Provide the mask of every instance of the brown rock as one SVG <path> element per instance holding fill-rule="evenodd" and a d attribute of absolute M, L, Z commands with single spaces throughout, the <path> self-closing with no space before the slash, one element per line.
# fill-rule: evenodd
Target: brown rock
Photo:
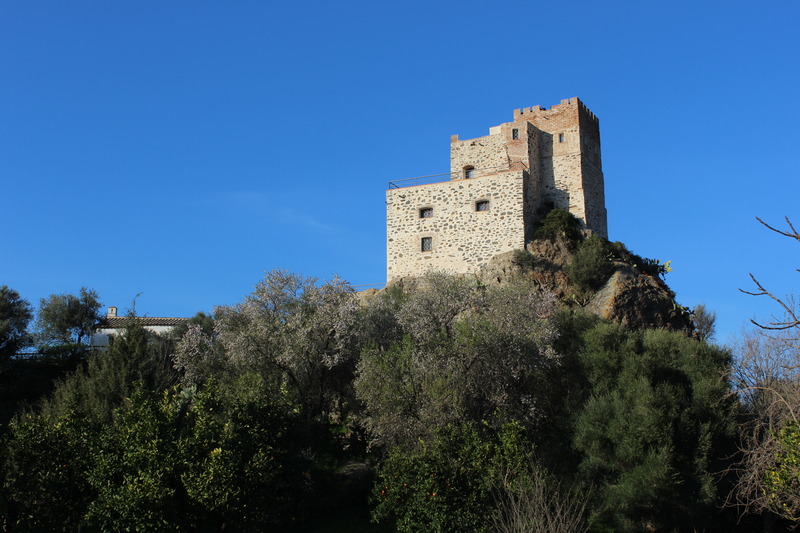
<path fill-rule="evenodd" d="M 642 273 L 629 265 L 618 264 L 617 269 L 603 287 L 593 296 L 584 309 L 599 316 L 632 328 L 658 328 L 662 327 L 674 330 L 691 331 L 690 320 L 685 309 L 675 303 L 674 294 L 661 279 Z"/>
<path fill-rule="evenodd" d="M 569 280 L 563 268 L 572 260 L 572 254 L 564 241 L 558 240 L 554 242 L 537 240 L 529 243 L 526 251 L 518 250 L 504 253 L 494 257 L 478 272 L 477 278 L 486 284 L 497 284 L 516 279 L 526 279 L 531 281 L 542 290 L 552 291 L 558 298 L 564 298 L 569 291 Z"/>

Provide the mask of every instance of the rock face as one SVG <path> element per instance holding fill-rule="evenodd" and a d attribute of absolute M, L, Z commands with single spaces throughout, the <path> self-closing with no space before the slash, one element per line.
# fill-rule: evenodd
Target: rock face
<path fill-rule="evenodd" d="M 534 240 L 527 244 L 526 251 L 520 250 L 509 251 L 495 256 L 475 274 L 476 279 L 486 285 L 500 284 L 519 279 L 529 280 L 541 290 L 553 292 L 559 299 L 573 306 L 579 306 L 589 312 L 631 328 L 664 328 L 692 332 L 691 318 L 686 309 L 675 303 L 674 294 L 660 277 L 649 274 L 630 264 L 614 260 L 612 274 L 602 287 L 590 296 L 580 292 L 571 283 L 567 272 L 574 257 L 567 242 L 558 238 L 554 241 L 544 240 Z M 393 281 L 391 286 L 400 286 L 405 291 L 411 292 L 421 287 L 420 278 L 407 277 Z"/>
<path fill-rule="evenodd" d="M 520 278 L 530 280 L 541 289 L 551 291 L 560 299 L 565 298 L 569 292 L 569 280 L 564 268 L 572 261 L 572 254 L 564 241 L 558 240 L 554 242 L 546 241 L 533 241 L 527 245 L 528 254 L 520 250 L 503 253 L 492 258 L 477 274 L 478 279 L 485 284 L 497 284 Z"/>
<path fill-rule="evenodd" d="M 619 264 L 605 285 L 593 296 L 584 309 L 599 316 L 633 328 L 656 328 L 663 327 L 673 330 L 691 331 L 691 321 L 685 309 L 675 303 L 673 294 L 662 280 L 643 273 L 628 265 Z"/>
<path fill-rule="evenodd" d="M 478 273 L 478 279 L 485 284 L 501 283 L 515 279 L 529 279 L 543 290 L 552 291 L 559 298 L 577 305 L 583 304 L 584 309 L 599 316 L 632 328 L 667 328 L 673 330 L 691 331 L 691 321 L 685 309 L 676 304 L 673 293 L 662 279 L 648 274 L 626 263 L 614 262 L 614 272 L 604 285 L 587 302 L 571 297 L 577 292 L 570 282 L 567 270 L 574 257 L 565 241 L 534 240 L 527 245 L 527 254 L 521 251 L 508 252 L 494 257 Z"/>

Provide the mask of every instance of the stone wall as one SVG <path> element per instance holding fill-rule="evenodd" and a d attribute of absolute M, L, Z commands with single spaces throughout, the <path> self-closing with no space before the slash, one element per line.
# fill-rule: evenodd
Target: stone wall
<path fill-rule="evenodd" d="M 431 270 L 459 273 L 474 272 L 498 253 L 525 248 L 524 183 L 527 173 L 520 171 L 510 171 L 466 180 L 453 181 L 387 190 L 387 277 L 389 281 L 406 276 L 417 276 Z M 476 202 L 489 200 L 489 211 L 476 211 Z M 422 240 L 425 236 L 432 239 L 431 251 L 422 251 Z M 421 219 L 419 211 L 424 208 L 432 208 L 432 216 Z"/>
<path fill-rule="evenodd" d="M 456 180 L 465 178 L 464 169 L 468 167 L 475 168 L 475 177 L 510 169 L 510 160 L 505 135 L 500 132 L 483 137 L 461 141 L 456 138 L 451 139 L 451 156 L 450 154 L 452 179 Z"/>

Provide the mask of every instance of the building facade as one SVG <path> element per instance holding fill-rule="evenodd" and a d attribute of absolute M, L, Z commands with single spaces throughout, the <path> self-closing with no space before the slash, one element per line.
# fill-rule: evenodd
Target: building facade
<path fill-rule="evenodd" d="M 165 335 L 172 331 L 174 328 L 187 320 L 186 318 L 178 317 L 136 317 L 118 316 L 118 307 L 109 307 L 106 316 L 95 329 L 91 339 L 91 346 L 100 349 L 107 349 L 112 339 L 122 334 L 132 319 L 142 325 L 146 330 L 159 335 Z"/>
<path fill-rule="evenodd" d="M 392 182 L 387 191 L 387 281 L 422 275 L 431 270 L 465 273 L 476 271 L 497 254 L 516 249 L 524 249 L 538 222 L 552 208 L 568 210 L 581 221 L 583 227 L 607 239 L 607 229 L 598 119 L 578 98 L 569 98 L 548 109 L 538 106 L 514 110 L 514 121 L 490 128 L 488 136 L 461 141 L 456 134 L 451 138 L 450 173 L 442 176 Z"/>

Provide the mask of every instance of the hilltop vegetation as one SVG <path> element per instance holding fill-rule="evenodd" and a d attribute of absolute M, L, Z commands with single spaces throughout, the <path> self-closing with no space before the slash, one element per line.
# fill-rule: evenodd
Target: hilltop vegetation
<path fill-rule="evenodd" d="M 696 338 L 690 315 L 671 300 L 674 315 L 612 314 L 614 321 L 585 310 L 623 269 L 650 282 L 633 284 L 643 303 L 651 294 L 640 287 L 663 289 L 664 264 L 639 258 L 620 245 L 570 232 L 568 218 L 540 234 L 539 245 L 475 276 L 432 275 L 364 295 L 339 279 L 323 282 L 285 271 L 269 271 L 248 297 L 236 305 L 216 308 L 212 319 L 202 316 L 169 337 L 154 337 L 132 318 L 126 331 L 104 351 L 87 354 L 36 406 L 20 411 L 6 429 L 2 450 L 0 513 L 13 531 L 135 530 L 140 531 L 331 531 L 320 524 L 349 522 L 355 530 L 414 532 L 611 531 L 733 531 L 738 527 L 735 512 L 719 508 L 736 479 L 729 472 L 736 450 L 737 398 L 730 392 L 731 355 L 726 349 Z M 634 317 L 667 317 L 661 329 L 633 324 Z M 545 242 L 566 253 L 544 253 Z"/>

